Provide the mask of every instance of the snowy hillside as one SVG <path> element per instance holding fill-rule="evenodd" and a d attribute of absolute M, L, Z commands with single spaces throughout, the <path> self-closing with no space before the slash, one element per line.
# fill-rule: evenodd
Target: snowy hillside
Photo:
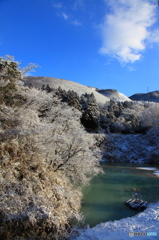
<path fill-rule="evenodd" d="M 103 95 L 111 99 L 111 100 L 118 101 L 130 101 L 132 100 L 128 98 L 128 97 L 121 93 L 116 90 L 112 89 L 107 89 L 103 90 L 98 90 L 96 91 Z"/>
<path fill-rule="evenodd" d="M 102 93 L 96 91 L 96 88 L 92 87 L 88 87 L 78 83 L 71 81 L 62 79 L 47 77 L 33 77 L 29 76 L 31 77 L 26 77 L 24 80 L 25 85 L 29 86 L 30 83 L 32 83 L 34 87 L 41 88 L 43 84 L 44 85 L 45 85 L 49 84 L 51 88 L 55 88 L 55 89 L 59 88 L 59 86 L 66 91 L 71 90 L 75 91 L 80 96 L 83 94 L 87 93 L 89 94 L 93 93 L 95 97 L 97 102 L 100 103 L 105 104 L 105 102 L 111 100 L 109 99 L 113 99 L 116 101 L 132 101 L 124 95 L 116 91 L 116 93 L 112 92 L 112 97 L 109 93 L 109 95 L 106 95 Z"/>
<path fill-rule="evenodd" d="M 88 87 L 72 81 L 62 79 L 47 77 L 28 77 L 26 78 L 25 79 L 25 85 L 29 85 L 31 82 L 33 85 L 34 86 L 40 88 L 45 84 L 45 85 L 49 84 L 51 88 L 53 88 L 57 89 L 60 87 L 66 91 L 71 90 L 75 91 L 80 96 L 83 94 L 87 93 L 90 94 L 93 92 L 94 95 L 98 103 L 102 103 L 104 104 L 105 102 L 110 100 L 110 99 L 100 94 L 93 89 L 92 89 Z"/>

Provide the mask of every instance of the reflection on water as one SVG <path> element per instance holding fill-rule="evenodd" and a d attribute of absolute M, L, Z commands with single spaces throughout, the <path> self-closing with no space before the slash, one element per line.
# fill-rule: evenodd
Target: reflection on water
<path fill-rule="evenodd" d="M 149 171 L 144 171 L 147 169 L 142 169 L 138 167 L 153 167 L 151 166 L 130 164 L 110 164 L 102 164 L 102 166 L 105 174 L 101 174 L 96 177 L 92 179 L 91 184 L 84 189 L 83 192 L 84 196 L 83 201 L 81 212 L 83 212 L 86 218 L 85 223 L 90 225 L 92 227 L 99 223 L 108 221 L 113 220 L 118 220 L 122 218 L 133 216 L 138 212 L 135 210 L 130 209 L 126 206 L 125 206 L 124 202 L 130 198 L 134 192 L 138 192 L 142 194 L 144 200 L 149 203 L 159 201 L 159 178 L 153 174 L 153 169 L 149 169 Z M 159 169 L 157 166 L 152 166 L 156 168 L 156 170 Z"/>

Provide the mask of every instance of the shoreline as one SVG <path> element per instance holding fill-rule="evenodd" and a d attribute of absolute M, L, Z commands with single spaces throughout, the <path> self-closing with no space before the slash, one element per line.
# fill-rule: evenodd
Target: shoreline
<path fill-rule="evenodd" d="M 148 206 L 143 212 L 136 215 L 132 217 L 124 218 L 120 220 L 110 221 L 105 223 L 101 223 L 92 228 L 88 228 L 85 230 L 79 230 L 81 235 L 73 240 L 111 240 L 109 239 L 118 240 L 125 240 L 130 239 L 135 240 L 139 239 L 139 236 L 135 235 L 137 236 L 130 237 L 129 234 L 131 232 L 134 234 L 142 234 L 142 233 L 150 235 L 153 234 L 157 236 L 150 236 L 140 235 L 140 239 L 143 240 L 147 239 L 145 240 L 159 239 L 159 202 L 155 203 L 153 203 Z"/>

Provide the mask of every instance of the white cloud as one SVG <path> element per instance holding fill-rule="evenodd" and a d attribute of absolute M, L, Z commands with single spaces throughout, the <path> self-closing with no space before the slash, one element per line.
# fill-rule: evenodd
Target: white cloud
<path fill-rule="evenodd" d="M 135 71 L 137 70 L 133 67 L 131 66 L 128 66 L 128 69 L 130 72 Z"/>
<path fill-rule="evenodd" d="M 62 11 L 61 16 L 65 19 L 63 20 L 68 20 L 68 23 L 72 24 L 76 26 L 81 26 L 82 25 L 81 22 L 80 22 L 77 20 L 76 19 L 72 20 L 72 16 L 69 15 L 63 12 Z"/>
<path fill-rule="evenodd" d="M 104 0 L 109 5 L 110 13 L 105 16 L 104 22 L 100 25 L 100 29 L 102 34 L 102 42 L 103 40 L 102 46 L 99 51 L 102 54 L 108 54 L 118 59 L 121 63 L 126 63 L 130 62 L 133 63 L 141 58 L 143 50 L 146 49 L 148 38 L 150 42 L 150 35 L 151 35 L 150 28 L 155 22 L 156 5 L 151 4 L 149 0 Z M 151 42 L 153 38 L 155 42 L 158 41 L 159 34 L 159 30 L 151 36 Z"/>
<path fill-rule="evenodd" d="M 85 8 L 85 4 L 83 0 L 76 0 L 74 4 L 74 10 L 83 9 Z"/>
<path fill-rule="evenodd" d="M 81 26 L 82 25 L 80 21 L 79 23 L 79 21 L 75 19 L 75 21 L 74 19 L 71 23 L 76 26 Z"/>
<path fill-rule="evenodd" d="M 62 4 L 60 3 L 54 3 L 53 6 L 54 7 L 59 9 L 62 8 Z"/>
<path fill-rule="evenodd" d="M 149 41 L 152 43 L 159 43 L 159 29 L 154 30 L 152 33 L 151 33 L 149 37 Z"/>
<path fill-rule="evenodd" d="M 64 13 L 61 13 L 62 16 L 66 21 L 69 17 L 69 15 L 63 12 Z"/>

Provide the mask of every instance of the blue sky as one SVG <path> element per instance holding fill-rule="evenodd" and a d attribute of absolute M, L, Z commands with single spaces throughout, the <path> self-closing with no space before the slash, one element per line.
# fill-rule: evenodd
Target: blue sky
<path fill-rule="evenodd" d="M 14 56 L 16 60 L 21 62 L 21 67 L 25 66 L 29 63 L 35 63 L 42 66 L 31 75 L 61 78 L 77 82 L 87 86 L 97 87 L 101 89 L 116 89 L 128 96 L 138 93 L 159 90 L 159 8 L 157 4 L 157 0 L 59 0 L 0 0 L 0 20 L 1 24 L 0 37 L 0 57 L 8 54 Z"/>

